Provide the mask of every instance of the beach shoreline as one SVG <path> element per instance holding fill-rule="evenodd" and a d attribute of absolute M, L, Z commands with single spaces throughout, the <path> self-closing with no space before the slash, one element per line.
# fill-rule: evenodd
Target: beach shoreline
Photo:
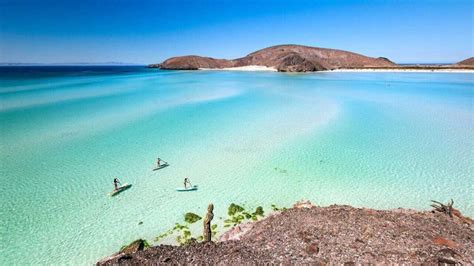
<path fill-rule="evenodd" d="M 474 73 L 474 69 L 466 69 L 462 68 L 458 69 L 454 68 L 438 68 L 409 67 L 405 68 L 345 68 L 329 70 L 316 71 L 308 72 L 303 73 L 330 73 L 334 72 L 343 73 L 370 73 L 374 72 L 389 73 L 412 73 L 410 72 L 419 73 Z M 200 68 L 197 70 L 206 71 L 228 71 L 263 72 L 279 72 L 276 68 L 272 67 L 253 65 L 236 67 L 222 68 Z"/>
<path fill-rule="evenodd" d="M 402 73 L 406 72 L 407 73 L 411 72 L 420 73 L 435 73 L 433 72 L 440 73 L 474 73 L 474 69 L 420 69 L 406 68 L 408 69 L 400 68 L 388 69 L 368 68 L 362 68 L 358 69 L 340 69 L 321 71 L 317 71 L 320 72 L 328 73 L 333 72 L 348 72 L 346 73 L 355 72 L 359 73 L 368 72 L 383 72 L 398 73 Z"/>
<path fill-rule="evenodd" d="M 250 65 L 248 66 L 235 67 L 223 68 L 199 68 L 199 70 L 212 71 L 264 71 L 277 72 L 277 69 L 270 67 L 254 65 Z"/>

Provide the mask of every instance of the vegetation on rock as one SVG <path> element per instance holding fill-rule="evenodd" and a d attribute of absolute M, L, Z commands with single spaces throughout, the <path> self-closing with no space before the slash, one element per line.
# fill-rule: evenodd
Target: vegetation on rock
<path fill-rule="evenodd" d="M 134 241 L 127 245 L 122 246 L 122 247 L 120 250 L 120 252 L 127 253 L 134 253 L 138 251 L 143 250 L 149 247 L 151 247 L 150 246 L 146 240 L 140 239 L 138 239 Z"/>

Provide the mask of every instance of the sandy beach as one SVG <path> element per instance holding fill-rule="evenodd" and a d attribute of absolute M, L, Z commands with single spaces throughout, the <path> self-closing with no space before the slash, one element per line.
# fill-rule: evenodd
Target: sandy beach
<path fill-rule="evenodd" d="M 427 73 L 435 72 L 444 73 L 474 73 L 474 69 L 401 69 L 403 68 L 398 69 L 394 68 L 395 69 L 382 69 L 372 68 L 374 69 L 368 68 L 362 68 L 360 69 L 340 69 L 321 71 L 319 72 L 406 72 Z"/>
<path fill-rule="evenodd" d="M 269 71 L 276 72 L 277 70 L 276 68 L 270 67 L 254 65 L 250 65 L 248 66 L 237 67 L 225 68 L 199 68 L 199 70 L 209 70 L 228 71 Z"/>
<path fill-rule="evenodd" d="M 437 72 L 440 73 L 474 73 L 474 69 L 417 69 L 409 68 L 405 69 L 401 68 L 386 69 L 376 68 L 362 68 L 358 69 L 339 69 L 320 71 L 316 72 L 322 72 L 326 73 L 333 72 L 406 72 L 427 73 Z M 277 72 L 277 68 L 263 66 L 253 65 L 238 67 L 224 68 L 199 68 L 199 70 L 212 71 L 266 71 Z"/>

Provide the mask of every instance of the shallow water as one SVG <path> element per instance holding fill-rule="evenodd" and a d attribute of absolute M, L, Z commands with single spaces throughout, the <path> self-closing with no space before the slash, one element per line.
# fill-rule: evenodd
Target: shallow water
<path fill-rule="evenodd" d="M 304 197 L 320 205 L 341 204 L 386 209 L 401 207 L 428 210 L 431 199 L 446 201 L 452 198 L 463 213 L 473 216 L 474 136 L 474 74 L 438 73 L 329 73 L 297 74 L 205 71 L 191 72 L 158 71 L 136 67 L 107 67 L 58 68 L 0 69 L 1 177 L 0 264 L 24 263 L 39 264 L 90 264 L 116 251 L 124 244 L 140 237 L 150 240 L 181 220 L 186 210 L 203 214 L 209 202 L 214 202 L 217 217 L 225 216 L 226 208 L 232 201 L 253 208 L 261 204 L 268 211 L 271 204 L 287 206 Z M 113 198 L 108 197 L 114 177 L 133 184 L 132 188 Z M 186 175 L 199 187 L 199 191 L 187 193 L 176 192 Z M 151 171 L 158 155 L 171 165 L 157 172 Z"/>

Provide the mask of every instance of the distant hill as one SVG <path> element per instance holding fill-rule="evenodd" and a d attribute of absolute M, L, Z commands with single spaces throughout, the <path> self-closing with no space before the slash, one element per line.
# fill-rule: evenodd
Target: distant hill
<path fill-rule="evenodd" d="M 474 66 L 474 57 L 469 57 L 471 58 L 468 58 L 455 64 L 455 65 L 462 66 Z"/>
<path fill-rule="evenodd" d="M 160 64 L 152 64 L 148 67 L 158 67 L 162 69 L 179 70 L 196 70 L 202 68 L 213 68 L 217 69 L 221 68 L 238 67 L 254 65 L 261 66 L 272 67 L 282 72 L 305 72 L 329 70 L 344 68 L 394 67 L 398 66 L 388 59 L 383 57 L 374 58 L 351 52 L 341 50 L 295 45 L 279 45 L 270 47 L 251 53 L 244 57 L 232 60 L 222 59 L 218 59 L 193 55 L 187 56 L 173 57 L 166 60 Z"/>

